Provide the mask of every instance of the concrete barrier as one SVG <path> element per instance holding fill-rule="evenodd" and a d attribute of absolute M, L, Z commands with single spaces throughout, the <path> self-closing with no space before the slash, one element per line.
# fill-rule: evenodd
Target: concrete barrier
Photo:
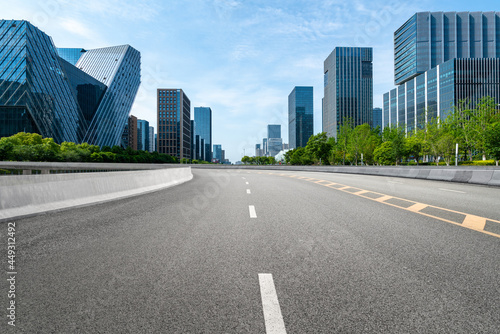
<path fill-rule="evenodd" d="M 133 196 L 173 186 L 191 180 L 193 176 L 190 167 L 173 168 L 119 172 L 58 174 L 32 175 L 9 176 L 0 178 L 0 221 L 10 220 L 23 217 L 31 216 L 45 212 L 62 210 L 71 207 L 76 207 L 99 203 Z"/>
<path fill-rule="evenodd" d="M 194 168 L 209 169 L 219 168 L 220 169 L 241 169 L 264 170 L 287 171 L 321 172 L 332 173 L 355 174 L 370 175 L 388 177 L 395 177 L 421 179 L 427 180 L 466 183 L 493 186 L 500 186 L 500 168 L 491 166 L 472 167 L 466 166 L 455 167 L 453 166 L 446 167 L 442 166 L 362 166 L 269 166 L 244 165 L 231 166 L 225 165 L 190 165 Z"/>

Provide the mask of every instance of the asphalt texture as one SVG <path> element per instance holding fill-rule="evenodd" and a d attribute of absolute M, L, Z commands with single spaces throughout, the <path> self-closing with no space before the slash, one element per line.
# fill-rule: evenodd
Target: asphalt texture
<path fill-rule="evenodd" d="M 496 188 L 431 181 L 323 173 L 281 172 L 270 175 L 247 170 L 193 170 L 194 180 L 178 186 L 132 198 L 24 219 L 16 221 L 16 327 L 7 325 L 8 289 L 6 269 L 0 284 L 2 298 L 0 332 L 5 333 L 266 333 L 258 274 L 272 273 L 286 333 L 500 333 L 500 238 L 289 176 L 308 176 L 500 221 L 500 189 Z M 8 223 L 0 223 L 0 243 L 7 266 Z M 254 205 L 257 218 L 250 218 L 249 205 Z"/>

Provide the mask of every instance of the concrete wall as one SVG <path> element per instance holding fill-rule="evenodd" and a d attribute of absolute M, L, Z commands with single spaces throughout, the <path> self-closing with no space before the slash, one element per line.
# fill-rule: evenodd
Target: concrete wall
<path fill-rule="evenodd" d="M 462 167 L 426 166 L 413 167 L 405 166 L 400 166 L 396 167 L 392 166 L 357 166 L 276 166 L 236 165 L 209 165 L 203 164 L 197 165 L 193 164 L 191 168 L 201 168 L 248 169 L 267 170 L 290 171 L 325 172 L 334 173 L 357 174 L 421 179 L 477 184 L 492 186 L 500 186 L 500 168 L 492 166 L 470 167 L 466 166 Z"/>
<path fill-rule="evenodd" d="M 50 211 L 56 211 L 71 207 L 84 206 L 137 195 L 173 186 L 191 180 L 193 176 L 190 167 L 182 168 L 167 168 L 163 169 L 97 173 L 56 174 L 7 176 L 0 177 L 0 221 L 10 220 L 17 218 L 30 216 Z"/>

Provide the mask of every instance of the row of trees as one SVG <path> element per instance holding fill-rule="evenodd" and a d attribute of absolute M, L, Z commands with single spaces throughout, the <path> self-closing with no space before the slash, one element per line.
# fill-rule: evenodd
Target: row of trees
<path fill-rule="evenodd" d="M 488 97 L 481 100 L 474 109 L 468 108 L 464 102 L 455 109 L 453 113 L 443 120 L 438 118 L 420 122 L 423 126 L 414 132 L 406 134 L 405 129 L 396 127 L 387 127 L 381 132 L 379 128 L 372 129 L 367 123 L 354 127 L 352 122 L 348 121 L 339 128 L 337 139 L 327 137 L 325 132 L 312 136 L 305 147 L 288 151 L 285 155 L 285 161 L 290 164 L 305 165 L 317 163 L 351 165 L 368 164 L 390 165 L 414 161 L 417 165 L 426 157 L 431 158 L 437 164 L 442 159 L 448 166 L 455 157 L 455 146 L 459 143 L 459 156 L 464 160 L 485 159 L 489 157 L 495 160 L 497 165 L 500 158 L 500 112 L 493 99 Z"/>
<path fill-rule="evenodd" d="M 254 157 L 244 156 L 240 161 L 246 164 L 265 165 L 274 165 L 276 162 L 275 157 L 269 156 L 271 157 L 266 157 L 262 156 L 258 157 Z"/>
<path fill-rule="evenodd" d="M 118 146 L 111 147 L 107 146 L 100 147 L 95 145 L 90 145 L 86 143 L 78 144 L 70 142 L 64 142 L 59 145 L 51 138 L 42 138 L 40 134 L 22 132 L 9 137 L 4 137 L 0 139 L 0 160 L 21 161 L 40 161 L 63 162 L 108 162 L 131 163 L 177 163 L 179 159 L 165 154 L 161 154 L 157 152 L 135 151 L 130 148 L 124 149 Z"/>

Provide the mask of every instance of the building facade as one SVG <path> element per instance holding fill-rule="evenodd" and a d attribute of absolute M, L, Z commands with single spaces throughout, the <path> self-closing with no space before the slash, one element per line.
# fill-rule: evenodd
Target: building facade
<path fill-rule="evenodd" d="M 214 144 L 216 145 L 213 145 L 213 162 L 217 162 L 222 163 L 222 158 L 223 160 L 222 153 L 222 145 L 218 144 Z"/>
<path fill-rule="evenodd" d="M 372 123 L 373 121 L 372 128 L 376 128 L 378 126 L 381 130 L 382 128 L 382 108 L 381 108 L 375 107 L 377 108 L 373 108 L 373 118 Z"/>
<path fill-rule="evenodd" d="M 444 119 L 464 100 L 471 108 L 483 97 L 488 96 L 493 97 L 498 104 L 500 100 L 499 76 L 500 40 L 500 12 L 424 12 L 415 14 L 394 33 L 395 81 L 398 86 L 383 95 L 383 105 L 382 126 L 403 126 L 407 133 L 424 126 L 425 122 L 437 117 Z"/>
<path fill-rule="evenodd" d="M 306 87 L 296 86 L 288 96 L 288 124 L 289 146 L 292 150 L 298 147 L 305 147 L 309 139 L 313 134 L 313 87 Z"/>
<path fill-rule="evenodd" d="M 282 146 L 281 129 L 281 125 L 279 124 L 269 124 L 267 127 L 267 134 L 266 147 L 267 155 L 270 156 L 275 156 L 281 150 Z"/>
<path fill-rule="evenodd" d="M 149 152 L 155 152 L 156 150 L 156 146 L 155 137 L 154 128 L 153 126 L 149 126 Z"/>
<path fill-rule="evenodd" d="M 0 20 L 0 55 L 3 59 L 0 70 L 0 136 L 9 136 L 22 131 L 38 133 L 45 137 L 51 137 L 58 143 L 65 141 L 78 143 L 85 142 L 100 146 L 112 146 L 121 144 L 124 127 L 140 83 L 140 53 L 128 45 L 83 51 L 75 66 L 61 57 L 50 37 L 26 21 Z"/>
<path fill-rule="evenodd" d="M 149 122 L 145 120 L 139 120 L 141 119 L 137 120 L 137 143 L 138 141 L 137 148 L 138 150 L 149 151 Z"/>
<path fill-rule="evenodd" d="M 500 12 L 420 12 L 415 14 L 394 33 L 394 66 L 395 84 L 399 85 L 449 60 L 456 58 L 498 58 L 500 51 L 499 31 L 500 21 Z"/>
<path fill-rule="evenodd" d="M 122 137 L 122 147 L 125 148 L 129 147 L 133 150 L 137 150 L 137 117 L 130 115 L 124 129 Z"/>
<path fill-rule="evenodd" d="M 195 107 L 194 110 L 195 134 L 199 136 L 199 138 L 204 140 L 204 152 L 203 156 L 200 149 L 200 159 L 208 162 L 212 162 L 212 154 L 211 150 L 212 144 L 212 111 L 210 107 Z"/>
<path fill-rule="evenodd" d="M 407 133 L 423 127 L 426 122 L 434 118 L 445 119 L 462 100 L 472 107 L 483 97 L 488 96 L 494 98 L 497 104 L 500 100 L 500 58 L 494 59 L 451 59 L 420 75 L 408 81 L 394 89 L 384 95 L 383 126 L 404 126 Z"/>
<path fill-rule="evenodd" d="M 372 125 L 373 101 L 373 52 L 372 48 L 366 47 L 336 47 L 324 62 L 324 90 L 322 123 L 322 131 L 327 133 L 328 137 L 337 137 L 337 132 L 340 126 L 344 124 L 347 120 L 351 120 L 355 126 L 366 123 Z"/>
<path fill-rule="evenodd" d="M 158 152 L 170 155 L 182 159 L 191 159 L 191 131 L 190 108 L 190 100 L 182 89 L 157 89 L 157 138 Z"/>

